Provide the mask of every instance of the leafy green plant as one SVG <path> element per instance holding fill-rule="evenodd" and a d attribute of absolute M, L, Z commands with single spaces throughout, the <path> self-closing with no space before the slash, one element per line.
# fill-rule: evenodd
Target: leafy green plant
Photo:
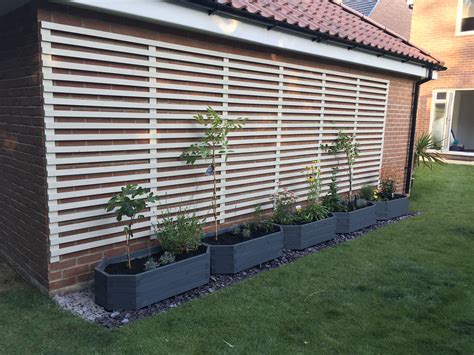
<path fill-rule="evenodd" d="M 174 255 L 179 255 L 188 253 L 196 250 L 200 246 L 202 237 L 204 236 L 202 229 L 202 220 L 197 217 L 196 214 L 190 214 L 180 209 L 179 210 L 175 217 L 168 217 L 164 218 L 161 224 L 156 227 L 155 233 L 160 242 L 162 249 L 169 252 Z"/>
<path fill-rule="evenodd" d="M 353 204 L 350 206 L 349 207 L 354 209 L 358 209 L 363 208 L 369 205 L 368 200 L 362 198 L 356 197 L 355 198 Z"/>
<path fill-rule="evenodd" d="M 124 228 L 124 230 L 126 237 L 126 244 L 128 264 L 128 268 L 131 269 L 130 244 L 130 240 L 133 239 L 134 231 L 133 226 L 135 222 L 144 219 L 143 211 L 148 208 L 148 203 L 154 203 L 159 199 L 149 189 L 136 185 L 129 185 L 122 187 L 120 192 L 112 197 L 108 202 L 106 209 L 107 212 L 115 211 L 117 221 L 121 222 L 124 216 L 129 218 L 128 223 Z"/>
<path fill-rule="evenodd" d="M 441 165 L 445 164 L 440 154 L 436 151 L 433 151 L 440 145 L 439 141 L 435 140 L 431 134 L 423 133 L 418 136 L 418 137 L 415 143 L 414 160 L 414 169 L 420 166 L 428 167 L 432 171 L 434 163 Z"/>
<path fill-rule="evenodd" d="M 293 206 L 296 201 L 296 195 L 285 187 L 284 189 L 281 184 L 282 183 L 278 183 L 277 190 L 271 197 L 273 201 L 273 212 L 272 219 L 273 223 L 284 225 L 291 224 L 292 218 L 292 212 Z"/>
<path fill-rule="evenodd" d="M 344 153 L 347 161 L 349 172 L 349 201 L 352 201 L 352 188 L 353 170 L 353 166 L 360 153 L 359 144 L 355 141 L 355 137 L 347 134 L 342 133 L 342 131 L 339 131 L 336 139 L 332 145 L 322 145 L 322 149 L 329 153 L 333 154 L 337 159 L 338 153 Z M 338 164 L 339 166 L 339 159 Z"/>
<path fill-rule="evenodd" d="M 370 185 L 364 185 L 359 192 L 359 197 L 367 201 L 371 201 L 376 200 L 377 195 L 375 187 Z"/>
<path fill-rule="evenodd" d="M 145 271 L 148 271 L 153 270 L 159 267 L 160 264 L 154 259 L 153 258 L 149 258 L 145 263 L 144 265 Z"/>
<path fill-rule="evenodd" d="M 256 231 L 254 232 L 259 231 L 265 233 L 272 231 L 274 227 L 273 223 L 270 219 L 266 218 L 263 216 L 263 212 L 260 206 L 256 206 L 253 217 L 253 221 L 250 222 L 251 230 Z"/>
<path fill-rule="evenodd" d="M 323 199 L 322 203 L 329 211 L 334 212 L 344 212 L 348 211 L 348 206 L 343 199 L 339 196 L 338 189 L 337 177 L 338 167 L 332 169 L 331 181 L 329 185 L 329 191 L 327 195 Z"/>
<path fill-rule="evenodd" d="M 272 221 L 267 219 L 263 217 L 263 213 L 260 206 L 257 206 L 254 211 L 253 220 L 243 223 L 240 225 L 233 226 L 231 232 L 234 235 L 239 235 L 245 238 L 250 238 L 253 234 L 258 233 L 267 233 L 273 230 L 274 227 Z"/>
<path fill-rule="evenodd" d="M 382 181 L 379 188 L 378 195 L 379 199 L 384 201 L 391 200 L 394 198 L 395 190 L 396 190 L 396 186 L 395 182 L 391 179 L 387 179 L 383 181 Z"/>
<path fill-rule="evenodd" d="M 228 136 L 229 132 L 237 130 L 242 128 L 247 120 L 243 119 L 231 120 L 224 119 L 215 111 L 209 106 L 205 115 L 199 114 L 194 116 L 195 121 L 206 128 L 205 134 L 198 143 L 193 144 L 184 150 L 180 157 L 183 160 L 188 164 L 194 165 L 198 159 L 206 161 L 210 161 L 210 165 L 205 173 L 213 176 L 213 186 L 212 205 L 214 224 L 215 238 L 217 239 L 218 232 L 217 197 L 217 185 L 216 162 L 219 156 L 224 156 L 227 160 L 227 154 L 233 151 L 229 150 Z"/>
<path fill-rule="evenodd" d="M 145 263 L 144 265 L 145 271 L 148 271 L 153 270 L 159 267 L 160 266 L 162 266 L 173 263 L 175 260 L 175 255 L 167 251 L 165 251 L 160 257 L 158 262 L 153 258 L 150 257 Z"/>
<path fill-rule="evenodd" d="M 173 263 L 175 260 L 175 255 L 172 253 L 168 251 L 165 251 L 161 256 L 159 260 L 159 265 L 163 266 L 169 264 Z"/>
<path fill-rule="evenodd" d="M 248 224 L 243 227 L 241 231 L 241 234 L 243 238 L 250 238 L 252 234 L 252 229 L 250 224 Z"/>
<path fill-rule="evenodd" d="M 316 165 L 320 162 L 314 161 L 312 165 L 306 166 L 304 172 L 306 180 L 308 187 L 308 204 L 316 204 L 319 199 L 321 185 L 320 176 L 320 168 Z"/>
<path fill-rule="evenodd" d="M 241 233 L 241 226 L 239 225 L 234 225 L 231 230 L 231 233 L 234 235 L 240 235 Z"/>
<path fill-rule="evenodd" d="M 302 208 L 297 209 L 292 219 L 292 224 L 304 224 L 309 223 L 327 218 L 329 214 L 329 210 L 326 206 L 319 204 L 310 204 Z"/>

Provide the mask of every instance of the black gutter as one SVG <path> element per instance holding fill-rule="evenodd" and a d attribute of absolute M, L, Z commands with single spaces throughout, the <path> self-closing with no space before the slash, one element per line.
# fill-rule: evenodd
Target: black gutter
<path fill-rule="evenodd" d="M 247 11 L 234 8 L 228 5 L 219 4 L 217 0 L 183 0 L 184 3 L 190 4 L 202 7 L 208 10 L 210 14 L 215 14 L 219 12 L 239 18 L 245 19 L 262 24 L 269 30 L 276 28 L 284 29 L 289 31 L 307 35 L 314 41 L 320 42 L 323 41 L 328 41 L 345 46 L 349 49 L 358 48 L 369 52 L 376 53 L 380 56 L 388 56 L 399 59 L 404 62 L 412 62 L 441 71 L 446 69 L 443 65 L 430 63 L 425 61 L 409 57 L 381 49 L 344 39 L 294 25 L 268 18 L 266 18 L 258 14 L 252 14 Z"/>
<path fill-rule="evenodd" d="M 405 193 L 409 195 L 411 188 L 411 184 L 413 169 L 415 144 L 416 126 L 418 106 L 420 90 L 420 86 L 425 83 L 433 79 L 433 68 L 429 68 L 428 76 L 416 82 L 414 86 L 413 97 L 413 101 L 411 113 L 411 122 L 409 142 L 408 161 L 406 168 Z"/>

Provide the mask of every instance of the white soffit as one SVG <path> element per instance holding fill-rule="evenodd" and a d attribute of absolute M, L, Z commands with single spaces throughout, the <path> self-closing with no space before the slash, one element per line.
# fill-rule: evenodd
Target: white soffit
<path fill-rule="evenodd" d="M 181 2 L 172 2 L 164 0 L 55 0 L 55 2 L 76 6 L 89 8 L 122 16 L 137 18 L 151 22 L 155 22 L 185 29 L 213 34 L 221 37 L 244 41 L 293 51 L 317 56 L 323 58 L 395 72 L 425 78 L 428 74 L 428 70 L 421 65 L 410 62 L 402 62 L 401 59 L 386 56 L 378 57 L 373 53 L 356 49 L 349 50 L 345 47 L 334 44 L 313 42 L 309 37 L 287 32 L 277 28 L 269 30 L 264 26 L 227 17 L 217 14 L 209 15 L 205 10 L 186 6 Z"/>

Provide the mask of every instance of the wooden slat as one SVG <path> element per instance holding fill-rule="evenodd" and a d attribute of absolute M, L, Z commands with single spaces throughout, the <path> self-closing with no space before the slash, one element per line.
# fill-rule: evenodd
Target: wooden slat
<path fill-rule="evenodd" d="M 355 188 L 378 181 L 381 159 L 389 82 L 376 78 L 238 55 L 78 27 L 41 22 L 50 229 L 51 233 L 51 261 L 57 261 L 63 255 L 123 241 L 123 236 L 111 236 L 120 232 L 122 227 L 113 227 L 114 216 L 105 212 L 103 208 L 111 195 L 119 191 L 122 184 L 138 181 L 161 197 L 160 203 L 144 215 L 150 219 L 139 223 L 148 230 L 138 233 L 136 237 L 147 237 L 151 232 L 151 223 L 159 223 L 159 208 L 175 210 L 177 204 L 185 204 L 210 223 L 211 177 L 203 175 L 207 163 L 199 160 L 193 168 L 178 159 L 182 149 L 201 138 L 203 128 L 196 125 L 193 115 L 211 106 L 228 119 L 249 118 L 242 131 L 230 133 L 231 151 L 226 159 L 218 158 L 219 219 L 222 223 L 230 218 L 250 214 L 259 203 L 265 209 L 271 209 L 270 197 L 278 181 L 296 193 L 299 201 L 304 201 L 307 192 L 302 169 L 316 159 L 320 160 L 322 191 L 326 191 L 336 159 L 322 151 L 319 146 L 332 142 L 340 130 L 358 137 L 362 152 L 356 164 Z M 342 193 L 348 189 L 347 171 L 342 164 L 338 177 Z M 70 242 L 76 242 L 74 246 L 63 247 Z M 81 35 L 77 39 L 66 34 Z"/>

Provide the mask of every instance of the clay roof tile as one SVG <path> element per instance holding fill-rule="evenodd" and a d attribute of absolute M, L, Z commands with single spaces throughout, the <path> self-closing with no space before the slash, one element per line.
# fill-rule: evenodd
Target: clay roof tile
<path fill-rule="evenodd" d="M 296 26 L 302 29 L 309 30 L 341 39 L 370 47 L 409 58 L 436 65 L 444 64 L 420 48 L 412 44 L 404 38 L 373 20 L 348 7 L 333 0 L 218 0 L 218 3 L 224 5 L 272 20 Z"/>

